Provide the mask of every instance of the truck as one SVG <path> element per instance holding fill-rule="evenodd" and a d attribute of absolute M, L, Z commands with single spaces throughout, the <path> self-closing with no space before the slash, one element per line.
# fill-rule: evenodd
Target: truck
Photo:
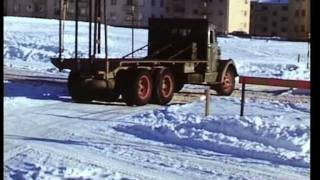
<path fill-rule="evenodd" d="M 115 101 L 121 96 L 123 101 L 129 106 L 141 106 L 150 103 L 165 105 L 171 101 L 175 92 L 179 92 L 185 84 L 205 85 L 216 91 L 218 95 L 222 95 L 227 96 L 232 94 L 235 86 L 235 77 L 238 75 L 235 64 L 232 59 L 222 59 L 215 32 L 215 27 L 206 19 L 150 18 L 148 30 L 148 44 L 122 57 L 116 58 L 108 58 L 107 53 L 105 58 L 99 58 L 92 54 L 87 58 L 81 58 L 77 57 L 71 58 L 54 57 L 51 61 L 59 70 L 69 69 L 68 86 L 69 93 L 73 101 L 78 102 L 89 102 L 95 99 L 110 101 Z M 133 54 L 147 48 L 147 56 L 140 58 L 135 58 Z"/>

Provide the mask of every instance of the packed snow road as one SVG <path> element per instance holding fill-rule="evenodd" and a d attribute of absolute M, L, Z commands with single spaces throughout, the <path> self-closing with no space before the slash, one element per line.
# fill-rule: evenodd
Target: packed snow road
<path fill-rule="evenodd" d="M 239 107 L 239 99 L 214 97 L 212 107 L 214 116 L 208 119 L 202 117 L 202 101 L 184 105 L 174 105 L 166 107 L 155 105 L 150 105 L 139 107 L 127 107 L 123 102 L 94 102 L 90 104 L 80 104 L 72 103 L 63 82 L 50 82 L 6 76 L 5 81 L 4 113 L 5 119 L 4 145 L 5 155 L 5 175 L 7 179 L 17 179 L 21 178 L 30 179 L 80 178 L 105 179 L 233 179 L 309 179 L 309 159 L 306 145 L 309 137 L 308 121 L 309 117 L 309 111 L 308 106 L 288 104 L 288 107 L 281 103 L 274 102 L 263 105 L 257 101 L 248 103 L 254 110 L 248 110 L 248 115 L 244 121 L 235 116 Z M 259 131 L 259 124 L 252 129 L 252 134 L 229 134 L 233 127 L 235 131 L 242 129 L 239 125 L 251 120 L 255 123 L 262 120 Z M 286 127 L 277 127 L 281 136 L 272 140 L 272 134 L 277 132 L 262 131 L 268 127 L 272 131 L 273 124 L 262 125 L 272 118 Z M 177 94 L 172 104 L 178 103 L 182 99 L 189 99 L 183 94 Z M 250 127 L 244 126 L 242 131 L 250 131 Z M 264 137 L 259 139 L 253 134 L 257 133 Z M 276 106 L 280 109 L 275 112 L 270 110 Z M 265 115 L 254 116 L 254 112 L 258 112 Z M 222 102 L 228 108 L 221 106 Z M 290 111 L 291 115 L 284 117 Z M 285 129 L 291 126 L 291 131 Z M 203 129 L 198 126 L 208 127 Z M 225 124 L 228 120 L 230 124 Z"/>

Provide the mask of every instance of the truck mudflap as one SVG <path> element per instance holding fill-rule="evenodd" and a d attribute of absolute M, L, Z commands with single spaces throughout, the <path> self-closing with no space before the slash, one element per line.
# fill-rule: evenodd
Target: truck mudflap
<path fill-rule="evenodd" d="M 239 75 L 236 68 L 234 61 L 231 59 L 227 59 L 229 60 L 219 60 L 218 72 L 219 72 L 218 76 L 217 81 L 218 82 L 222 83 L 223 80 L 226 72 L 228 68 L 231 68 L 233 70 L 234 74 L 236 77 L 239 76 Z"/>

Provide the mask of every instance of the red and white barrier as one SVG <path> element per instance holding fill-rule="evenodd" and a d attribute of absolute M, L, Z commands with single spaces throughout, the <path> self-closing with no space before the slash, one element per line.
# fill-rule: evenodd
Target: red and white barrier
<path fill-rule="evenodd" d="M 245 85 L 247 84 L 262 85 L 275 86 L 286 87 L 297 88 L 306 89 L 310 89 L 310 81 L 296 80 L 287 80 L 272 78 L 251 77 L 246 76 L 240 76 L 239 81 L 239 83 L 242 83 L 242 87 L 241 104 L 240 116 L 243 116 L 244 112 L 244 108 L 245 90 Z"/>

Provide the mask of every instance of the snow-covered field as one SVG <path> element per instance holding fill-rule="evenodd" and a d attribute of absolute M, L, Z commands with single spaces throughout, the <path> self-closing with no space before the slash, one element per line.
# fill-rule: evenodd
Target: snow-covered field
<path fill-rule="evenodd" d="M 39 77 L 43 74 L 58 77 L 65 77 L 66 72 L 59 73 L 50 63 L 49 57 L 57 55 L 58 37 L 57 39 L 58 20 L 4 17 L 4 64 L 5 68 L 4 91 L 4 179 L 177 179 L 310 179 L 310 104 L 308 92 L 296 90 L 286 90 L 281 93 L 275 93 L 271 90 L 265 93 L 270 93 L 273 99 L 264 99 L 257 91 L 255 96 L 246 99 L 245 117 L 239 117 L 240 99 L 237 94 L 230 97 L 211 96 L 211 116 L 204 117 L 204 102 L 202 97 L 195 97 L 195 101 L 181 104 L 174 100 L 168 106 L 148 105 L 141 107 L 128 107 L 122 102 L 94 102 L 90 104 L 77 104 L 71 102 L 64 81 L 51 82 L 28 79 L 26 75 Z M 244 39 L 233 37 L 218 38 L 224 58 L 233 58 L 236 62 L 240 74 L 283 78 L 284 79 L 309 79 L 309 72 L 304 61 L 307 51 L 307 44 L 282 41 Z M 113 57 L 124 55 L 132 49 L 127 45 L 132 31 L 124 28 L 109 27 L 109 54 Z M 71 56 L 73 52 L 72 23 L 67 23 L 66 56 Z M 147 30 L 136 30 L 136 47 L 143 46 L 147 41 Z M 86 36 L 81 36 L 80 43 L 81 54 L 86 57 Z M 182 91 L 201 91 L 201 86 L 186 85 Z M 177 99 L 189 98 L 182 94 L 175 94 Z M 301 54 L 302 62 L 297 63 L 296 58 L 297 54 Z M 86 29 L 87 24 L 81 22 L 80 27 Z M 14 78 L 8 74 L 16 74 Z"/>
<path fill-rule="evenodd" d="M 222 59 L 233 59 L 236 63 L 239 74 L 244 75 L 252 76 L 273 77 L 285 79 L 297 79 L 310 80 L 310 72 L 307 66 L 308 43 L 302 42 L 292 42 L 269 40 L 247 39 L 230 36 L 230 38 L 222 37 L 218 38 L 218 42 L 221 47 Z M 58 20 L 51 20 L 37 19 L 37 22 L 30 18 L 26 18 L 4 17 L 4 58 L 8 60 L 3 63 L 8 67 L 15 67 L 40 71 L 54 72 L 58 71 L 54 66 L 49 63 L 50 57 L 57 56 L 58 52 Z M 122 28 L 108 27 L 108 51 L 110 57 L 121 57 L 131 52 L 131 29 Z M 82 57 L 88 57 L 88 23 L 79 22 L 79 27 L 79 55 Z M 74 52 L 74 22 L 67 21 L 65 31 L 65 57 L 73 56 Z M 141 47 L 147 44 L 147 30 L 135 30 L 135 48 Z M 137 56 L 145 56 L 147 51 L 141 51 Z M 300 53 L 300 62 L 298 63 L 297 58 Z M 104 42 L 104 33 L 101 38 Z M 101 51 L 104 52 L 104 47 Z"/>

